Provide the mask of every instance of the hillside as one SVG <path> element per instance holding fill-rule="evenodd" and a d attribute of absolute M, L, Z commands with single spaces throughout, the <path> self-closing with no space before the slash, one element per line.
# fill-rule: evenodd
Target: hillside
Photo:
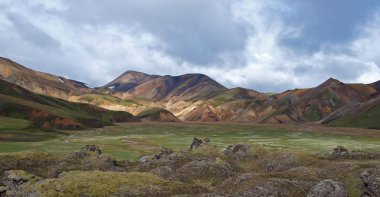
<path fill-rule="evenodd" d="M 363 103 L 355 103 L 346 106 L 336 111 L 330 115 L 320 121 L 323 124 L 328 124 L 329 126 L 348 127 L 368 128 L 373 129 L 380 129 L 380 119 L 379 121 L 380 113 L 380 98 L 376 98 L 378 99 L 373 99 Z"/>
<path fill-rule="evenodd" d="M 318 121 L 330 115 L 335 111 L 353 103 L 361 103 L 373 98 L 379 92 L 373 85 L 359 84 L 346 84 L 334 79 L 329 79 L 317 87 L 301 90 L 297 89 L 292 91 L 287 91 L 273 97 L 275 99 L 273 106 L 278 109 L 263 121 L 273 123 L 279 120 L 280 117 L 285 122 L 291 123 L 298 122 Z"/>
<path fill-rule="evenodd" d="M 195 121 L 213 122 L 219 121 L 248 122 L 278 124 L 296 124 L 309 122 L 343 126 L 351 124 L 335 122 L 350 114 L 352 122 L 369 112 L 369 107 L 363 107 L 360 111 L 352 106 L 372 106 L 372 100 L 380 97 L 380 81 L 370 84 L 346 84 L 336 79 L 330 78 L 318 86 L 309 88 L 289 90 L 278 94 L 267 94 L 240 87 L 228 89 L 206 75 L 200 74 L 188 74 L 177 76 L 161 75 L 151 75 L 134 71 L 127 71 L 106 85 L 98 88 L 89 88 L 84 83 L 45 73 L 34 71 L 5 58 L 0 58 L 0 78 L 39 94 L 60 98 L 72 102 L 89 104 L 110 110 L 129 112 L 136 116 L 157 109 L 167 110 L 152 114 L 144 120 L 160 121 L 159 114 L 166 114 L 161 117 L 168 120 Z M 360 127 L 368 127 L 366 124 L 356 123 Z M 374 122 L 380 120 L 374 116 Z M 370 127 L 377 128 L 376 124 Z"/>
<path fill-rule="evenodd" d="M 180 122 L 180 120 L 169 111 L 165 109 L 159 108 L 150 108 L 148 109 L 143 111 L 138 114 L 137 117 L 143 121 L 150 121 L 167 122 Z"/>
<path fill-rule="evenodd" d="M 18 85 L 36 93 L 50 96 L 58 98 L 68 99 L 69 94 L 75 92 L 82 92 L 90 90 L 84 83 L 73 80 L 67 79 L 63 77 L 41 72 L 35 71 L 25 67 L 17 63 L 5 58 L 0 57 L 0 78 L 4 80 Z"/>
<path fill-rule="evenodd" d="M 48 129 L 82 129 L 88 127 L 101 127 L 110 125 L 114 122 L 137 121 L 139 120 L 127 112 L 123 112 L 111 111 L 86 104 L 82 104 L 69 102 L 63 100 L 34 93 L 16 85 L 2 80 L 0 80 L 0 116 L 28 120 L 32 122 L 34 127 Z"/>
<path fill-rule="evenodd" d="M 113 81 L 101 88 L 107 88 L 123 94 L 124 97 L 151 100 L 168 100 L 174 97 L 176 97 L 182 100 L 187 100 L 199 97 L 205 97 L 211 93 L 228 89 L 205 75 L 199 74 L 189 74 L 177 76 L 171 76 L 167 75 L 163 76 L 155 75 L 148 75 L 143 73 L 132 71 L 128 71 Z"/>

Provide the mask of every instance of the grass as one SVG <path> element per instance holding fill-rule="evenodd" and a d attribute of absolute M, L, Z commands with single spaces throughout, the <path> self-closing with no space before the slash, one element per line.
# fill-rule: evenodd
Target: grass
<path fill-rule="evenodd" d="M 350 127 L 371 128 L 376 129 L 380 129 L 380 104 L 373 106 L 372 108 L 367 111 L 358 113 L 359 114 L 345 116 L 338 119 L 334 121 L 329 125 L 333 126 Z"/>
<path fill-rule="evenodd" d="M 227 145 L 237 143 L 247 143 L 275 149 L 297 149 L 315 153 L 330 153 L 332 149 L 338 145 L 342 145 L 352 149 L 356 149 L 366 151 L 377 151 L 380 147 L 380 137 L 364 137 L 336 134 L 330 134 L 297 130 L 293 128 L 275 128 L 271 126 L 243 124 L 223 124 L 201 123 L 127 123 L 116 126 L 80 131 L 65 131 L 66 135 L 57 133 L 51 134 L 50 138 L 39 141 L 21 142 L 0 141 L 0 152 L 14 152 L 26 150 L 34 150 L 47 152 L 59 155 L 65 155 L 87 144 L 96 144 L 100 146 L 105 154 L 110 154 L 119 159 L 135 160 L 144 155 L 152 154 L 157 152 L 163 147 L 170 148 L 176 150 L 187 150 L 194 137 L 198 137 L 203 138 L 208 137 L 220 150 L 224 149 Z M 20 138 L 29 133 L 18 133 Z M 37 136 L 44 136 L 48 134 L 41 132 Z"/>
<path fill-rule="evenodd" d="M 168 112 L 168 111 L 162 108 L 150 108 L 148 109 L 143 111 L 138 114 L 137 117 L 142 118 L 153 117 L 153 119 L 158 120 L 160 115 L 160 112 Z"/>
<path fill-rule="evenodd" d="M 310 121 L 316 121 L 320 120 L 321 116 L 320 118 L 319 111 L 319 106 L 316 104 L 312 104 L 306 114 L 306 118 Z"/>
<path fill-rule="evenodd" d="M 118 196 L 122 194 L 128 196 L 171 196 L 175 194 L 189 193 L 194 191 L 198 193 L 204 190 L 199 187 L 186 185 L 179 182 L 165 180 L 152 174 L 136 172 L 127 173 L 119 172 L 102 172 L 98 171 L 86 172 L 75 171 L 71 172 L 65 172 L 58 178 L 47 179 L 41 180 L 31 181 L 23 185 L 24 192 L 29 194 L 31 193 L 40 196 L 84 196 L 84 194 L 91 196 Z M 13 173 L 17 173 L 26 176 L 31 176 L 23 171 L 13 171 Z"/>
<path fill-rule="evenodd" d="M 17 130 L 24 129 L 28 127 L 32 124 L 31 122 L 26 120 L 13 118 L 1 117 L 0 115 L 0 131 L 9 130 L 13 130 L 11 131 Z"/>

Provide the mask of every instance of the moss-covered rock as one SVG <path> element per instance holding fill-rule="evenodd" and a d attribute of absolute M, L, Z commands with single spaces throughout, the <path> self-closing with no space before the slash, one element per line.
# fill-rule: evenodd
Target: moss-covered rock
<path fill-rule="evenodd" d="M 26 183 L 20 186 L 17 194 L 27 194 L 33 196 L 104 196 L 167 196 L 191 193 L 192 194 L 197 194 L 207 192 L 204 188 L 197 186 L 183 184 L 178 182 L 165 180 L 159 177 L 149 173 L 142 173 L 134 172 L 130 173 L 114 172 L 104 172 L 96 171 L 88 172 L 74 171 L 61 174 L 58 178 L 52 178 L 46 179 L 36 182 Z"/>

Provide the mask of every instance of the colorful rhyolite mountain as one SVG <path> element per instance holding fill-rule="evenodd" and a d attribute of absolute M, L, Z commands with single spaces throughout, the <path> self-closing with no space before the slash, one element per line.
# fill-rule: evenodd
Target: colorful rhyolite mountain
<path fill-rule="evenodd" d="M 129 112 L 147 121 L 225 121 L 267 123 L 297 123 L 312 122 L 340 126 L 380 128 L 380 81 L 372 84 L 346 84 L 334 79 L 329 79 L 315 88 L 289 90 L 278 94 L 267 94 L 243 88 L 228 89 L 214 80 L 205 75 L 199 74 L 189 74 L 178 76 L 169 76 L 149 75 L 144 73 L 132 71 L 126 72 L 111 82 L 102 87 L 96 88 L 89 88 L 84 83 L 45 73 L 34 71 L 5 58 L 0 58 L 0 79 L 20 86 L 36 93 L 59 98 L 69 101 L 89 104 L 110 110 L 124 111 Z"/>

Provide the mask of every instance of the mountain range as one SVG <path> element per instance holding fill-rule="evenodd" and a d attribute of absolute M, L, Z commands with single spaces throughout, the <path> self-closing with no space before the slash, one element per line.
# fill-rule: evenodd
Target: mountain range
<path fill-rule="evenodd" d="M 55 119 L 68 122 L 72 121 L 80 128 L 93 125 L 83 119 L 89 119 L 101 122 L 105 125 L 110 124 L 115 121 L 218 121 L 281 124 L 298 124 L 305 123 L 326 124 L 332 126 L 356 127 L 380 129 L 380 81 L 370 84 L 347 84 L 331 78 L 316 87 L 290 90 L 280 93 L 264 93 L 240 87 L 229 89 L 204 74 L 188 74 L 177 76 L 170 76 L 150 75 L 135 71 L 127 71 L 114 80 L 101 87 L 93 88 L 88 87 L 85 83 L 50 74 L 32 70 L 6 58 L 0 58 L 0 116 L 6 116 L 30 119 L 34 118 L 22 116 L 18 112 L 27 108 L 28 114 L 37 109 L 51 114 L 55 118 L 50 118 L 44 126 L 49 127 L 61 127 L 53 124 Z M 73 112 L 79 117 L 64 116 Z M 13 110 L 8 106 L 18 105 Z M 56 113 L 63 110 L 70 113 Z M 99 114 L 108 114 L 103 116 Z"/>

